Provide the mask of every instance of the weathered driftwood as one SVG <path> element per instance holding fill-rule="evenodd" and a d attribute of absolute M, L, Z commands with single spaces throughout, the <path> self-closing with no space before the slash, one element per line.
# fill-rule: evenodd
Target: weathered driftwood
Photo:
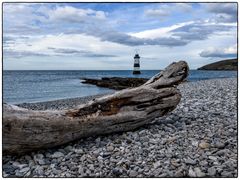
<path fill-rule="evenodd" d="M 188 66 L 186 62 L 180 61 L 180 62 L 171 64 L 163 71 L 153 77 L 143 85 L 136 88 L 122 90 L 110 95 L 105 96 L 88 102 L 88 103 L 80 105 L 74 109 L 68 110 L 50 111 L 37 111 L 29 110 L 15 106 L 6 104 L 3 105 L 3 153 L 12 154 L 19 154 L 29 151 L 58 146 L 77 139 L 90 136 L 116 132 L 132 130 L 145 124 L 150 122 L 156 118 L 164 115 L 175 108 L 179 102 L 181 98 L 180 92 L 176 89 L 176 85 L 182 82 L 188 76 Z"/>

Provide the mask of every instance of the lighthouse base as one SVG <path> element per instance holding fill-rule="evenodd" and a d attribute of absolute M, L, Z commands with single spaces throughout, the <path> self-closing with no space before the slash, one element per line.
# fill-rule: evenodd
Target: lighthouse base
<path fill-rule="evenodd" d="M 141 74 L 141 72 L 139 71 L 133 71 L 133 74 Z"/>

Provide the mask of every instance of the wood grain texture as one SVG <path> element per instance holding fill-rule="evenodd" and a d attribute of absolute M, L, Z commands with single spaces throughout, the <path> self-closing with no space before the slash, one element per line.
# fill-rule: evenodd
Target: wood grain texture
<path fill-rule="evenodd" d="M 183 61 L 178 61 L 180 62 L 170 64 L 166 69 L 153 77 L 144 84 L 138 87 L 130 89 L 125 89 L 117 92 L 111 95 L 104 96 L 93 100 L 85 104 L 81 104 L 73 109 L 65 110 L 58 110 L 34 111 L 7 104 L 3 104 L 3 154 L 21 154 L 26 152 L 45 148 L 49 148 L 67 143 L 81 138 L 95 135 L 99 135 L 132 130 L 150 122 L 156 118 L 162 116 L 176 108 L 177 104 L 180 102 L 181 96 L 180 91 L 175 87 L 187 77 L 189 69 L 187 63 Z"/>

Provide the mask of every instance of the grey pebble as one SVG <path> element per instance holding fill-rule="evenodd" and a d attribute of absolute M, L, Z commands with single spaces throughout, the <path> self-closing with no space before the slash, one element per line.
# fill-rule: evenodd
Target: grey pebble
<path fill-rule="evenodd" d="M 203 173 L 199 167 L 194 168 L 194 171 L 196 175 L 196 177 L 205 177 L 206 175 L 207 174 Z"/>
<path fill-rule="evenodd" d="M 214 167 L 210 167 L 212 168 L 208 168 L 208 175 L 212 177 L 214 177 L 215 176 L 217 171 L 216 170 Z"/>
<path fill-rule="evenodd" d="M 64 157 L 64 154 L 61 152 L 56 152 L 50 157 L 55 158 Z"/>
<path fill-rule="evenodd" d="M 185 159 L 185 162 L 186 164 L 195 165 L 197 164 L 197 161 L 195 160 L 190 159 L 192 158 L 189 158 Z"/>
<path fill-rule="evenodd" d="M 131 177 L 137 177 L 138 173 L 136 171 L 132 170 L 130 170 L 129 175 Z"/>

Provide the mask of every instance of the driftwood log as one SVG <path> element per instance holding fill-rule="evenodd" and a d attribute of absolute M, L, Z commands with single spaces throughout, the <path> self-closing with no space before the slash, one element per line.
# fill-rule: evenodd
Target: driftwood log
<path fill-rule="evenodd" d="M 150 122 L 156 118 L 162 116 L 176 108 L 177 104 L 180 102 L 181 96 L 179 90 L 177 90 L 176 85 L 182 82 L 187 77 L 189 69 L 187 63 L 183 61 L 178 61 L 180 62 L 170 64 L 166 69 L 153 77 L 144 84 L 135 88 L 122 90 L 110 95 L 95 99 L 85 104 L 80 105 L 73 109 L 67 110 L 57 110 L 35 111 L 22 108 L 13 105 L 3 104 L 3 154 L 21 154 L 26 152 L 45 148 L 49 148 L 67 143 L 80 138 L 96 135 L 132 130 Z"/>

